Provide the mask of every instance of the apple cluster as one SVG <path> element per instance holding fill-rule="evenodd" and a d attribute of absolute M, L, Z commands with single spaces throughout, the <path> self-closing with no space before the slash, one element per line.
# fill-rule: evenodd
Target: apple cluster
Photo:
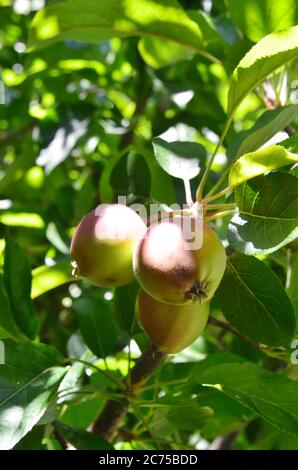
<path fill-rule="evenodd" d="M 176 353 L 188 346 L 202 333 L 208 320 L 210 302 L 224 274 L 226 263 L 226 256 L 224 248 L 219 238 L 207 224 L 202 225 L 202 243 L 199 248 L 193 249 L 186 238 L 183 229 L 183 219 L 190 216 L 176 216 L 170 219 L 160 221 L 147 227 L 137 213 L 127 206 L 119 204 L 110 204 L 93 211 L 86 215 L 77 227 L 72 240 L 70 251 L 76 273 L 93 284 L 103 287 L 114 287 L 127 284 L 137 279 L 141 287 L 136 302 L 136 318 L 142 328 L 146 333 L 157 350 L 167 353 Z"/>

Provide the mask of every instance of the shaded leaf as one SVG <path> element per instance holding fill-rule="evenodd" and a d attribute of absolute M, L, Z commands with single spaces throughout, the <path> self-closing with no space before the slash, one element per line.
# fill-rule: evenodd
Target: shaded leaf
<path fill-rule="evenodd" d="M 291 300 L 296 313 L 296 324 L 298 328 L 298 287 L 297 289 L 298 283 L 298 252 L 294 252 L 291 254 L 290 263 L 289 277 L 288 281 L 287 292 Z"/>
<path fill-rule="evenodd" d="M 12 315 L 8 298 L 3 284 L 3 279 L 1 274 L 0 277 L 0 303 L 1 307 L 0 314 L 0 338 L 11 338 L 15 339 L 20 336 L 20 332 L 18 328 Z"/>
<path fill-rule="evenodd" d="M 55 349 L 43 344 L 32 343 L 28 341 L 17 343 L 7 340 L 5 343 L 5 353 L 6 365 L 0 365 L 0 449 L 10 449 L 15 446 L 18 441 L 27 434 L 43 415 L 48 405 L 49 401 L 57 389 L 59 384 L 67 369 L 60 367 L 54 367 L 58 362 L 60 357 Z"/>
<path fill-rule="evenodd" d="M 77 450 L 111 450 L 115 448 L 106 441 L 90 432 L 83 429 L 76 428 L 62 423 L 57 421 L 55 424 L 55 428 L 59 431 L 66 441 L 73 445 Z"/>
<path fill-rule="evenodd" d="M 235 254 L 228 260 L 226 272 L 217 292 L 217 299 L 226 319 L 242 333 L 254 341 L 266 344 L 270 346 L 275 346 L 288 345 L 294 336 L 296 324 L 294 311 L 290 301 L 278 277 L 262 262 L 253 257 L 239 254 Z"/>
<path fill-rule="evenodd" d="M 243 425 L 253 414 L 250 410 L 234 399 L 224 394 L 215 388 L 210 387 L 210 388 L 205 387 L 206 392 L 200 394 L 198 401 L 199 406 L 208 406 L 213 410 L 214 414 L 212 418 L 207 423 L 202 432 L 203 437 L 209 440 L 216 438 L 219 435 L 223 436 L 239 430 Z"/>
<path fill-rule="evenodd" d="M 203 428 L 213 416 L 213 412 L 211 408 L 207 406 L 202 407 L 198 406 L 185 405 L 179 407 L 175 406 L 171 406 L 167 407 L 166 415 L 166 419 L 178 429 L 186 430 L 191 431 L 197 431 Z"/>
<path fill-rule="evenodd" d="M 113 311 L 113 316 L 117 325 L 131 336 L 137 331 L 139 331 L 139 328 L 135 318 L 135 305 L 136 299 L 139 289 L 139 284 L 136 282 L 127 285 L 118 287 L 115 289 Z"/>
<path fill-rule="evenodd" d="M 214 354 L 197 365 L 192 370 L 191 375 L 194 381 L 199 384 L 219 384 L 223 393 L 229 396 L 255 412 L 262 418 L 281 430 L 298 437 L 297 383 L 281 375 L 264 370 L 254 364 L 247 362 L 242 358 L 225 353 Z"/>
<path fill-rule="evenodd" d="M 34 339 L 39 329 L 39 322 L 36 318 L 31 300 L 31 269 L 29 261 L 25 253 L 21 248 L 7 232 L 5 238 L 6 245 L 5 249 L 4 272 L 4 283 L 8 296 L 12 312 L 15 322 L 23 333 L 31 339 Z"/>
<path fill-rule="evenodd" d="M 265 111 L 250 129 L 240 132 L 231 146 L 228 150 L 228 156 L 231 157 L 240 156 L 250 152 L 256 151 L 260 146 L 264 144 L 276 134 L 286 128 L 298 115 L 298 105 L 290 105 L 285 107 Z M 288 152 L 298 153 L 298 151 L 293 149 L 288 148 Z M 278 144 L 283 146 L 283 143 Z"/>
<path fill-rule="evenodd" d="M 115 352 L 117 334 L 115 326 L 113 322 L 111 312 L 109 306 L 105 302 L 95 298 L 89 297 L 87 298 L 81 298 L 75 301 L 73 305 L 74 310 L 78 315 L 82 337 L 87 345 L 94 354 L 99 357 L 104 357 Z"/>

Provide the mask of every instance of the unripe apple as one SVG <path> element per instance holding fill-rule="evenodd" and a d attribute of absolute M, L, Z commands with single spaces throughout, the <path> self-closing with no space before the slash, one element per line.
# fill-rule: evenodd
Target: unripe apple
<path fill-rule="evenodd" d="M 148 294 L 157 300 L 162 302 L 176 304 L 201 303 L 208 302 L 213 296 L 223 276 L 226 265 L 226 257 L 225 250 L 220 240 L 213 230 L 206 223 L 196 229 L 202 229 L 202 244 L 200 248 L 191 249 L 186 239 L 180 224 L 170 220 L 150 226 L 144 235 L 136 245 L 133 259 L 135 275 L 141 286 Z"/>
<path fill-rule="evenodd" d="M 175 305 L 162 303 L 157 301 L 148 295 L 145 291 L 141 289 L 138 295 L 136 303 L 136 318 L 141 327 L 146 333 L 152 343 L 159 351 L 167 353 L 176 353 L 182 350 L 194 342 L 201 334 L 207 323 L 209 312 L 209 303 L 199 304 Z"/>
<path fill-rule="evenodd" d="M 132 266 L 132 255 L 134 246 L 136 242 L 146 231 L 146 226 L 138 214 L 128 207 L 124 205 L 116 204 L 102 206 L 86 215 L 79 224 L 72 239 L 70 251 L 72 259 L 78 274 L 87 279 L 94 284 L 103 287 L 113 287 L 123 285 L 132 282 L 134 278 Z"/>

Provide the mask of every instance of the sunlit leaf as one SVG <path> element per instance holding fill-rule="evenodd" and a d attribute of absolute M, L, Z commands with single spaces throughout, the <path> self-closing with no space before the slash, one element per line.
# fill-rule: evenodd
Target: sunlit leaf
<path fill-rule="evenodd" d="M 206 157 L 206 152 L 203 146 L 194 142 L 167 142 L 160 138 L 153 139 L 153 146 L 156 159 L 164 170 L 171 175 L 177 178 L 189 180 L 198 175 Z"/>
<path fill-rule="evenodd" d="M 298 236 L 298 181 L 296 177 L 285 173 L 276 173 L 265 176 L 260 176 L 251 180 L 236 188 L 235 195 L 239 211 L 232 219 L 230 223 L 228 236 L 231 244 L 235 249 L 244 253 L 249 254 L 271 253 L 288 244 Z"/>
<path fill-rule="evenodd" d="M 228 9 L 232 19 L 234 22 L 246 36 L 253 41 L 257 42 L 264 36 L 272 32 L 286 29 L 297 24 L 298 18 L 298 10 L 296 0 L 287 0 L 287 3 L 282 0 L 243 0 L 240 2 L 237 0 L 227 0 Z"/>
<path fill-rule="evenodd" d="M 261 82 L 271 73 L 279 67 L 298 55 L 298 25 L 287 30 L 273 33 L 260 40 L 245 56 L 240 62 L 233 73 L 230 86 L 228 98 L 228 115 L 231 117 L 246 95 Z"/>
<path fill-rule="evenodd" d="M 41 266 L 37 268 L 32 271 L 32 284 L 31 295 L 32 299 L 33 299 L 55 288 L 68 282 L 77 280 L 72 276 L 72 269 L 70 261 L 61 261 L 51 266 L 45 265 Z"/>
<path fill-rule="evenodd" d="M 229 186 L 234 187 L 250 179 L 281 167 L 298 162 L 298 155 L 287 151 L 285 148 L 280 145 L 272 145 L 256 151 L 248 153 L 240 158 L 232 165 L 229 176 Z"/>
<path fill-rule="evenodd" d="M 141 0 L 136 3 L 134 0 L 110 0 L 108 3 L 102 0 L 95 1 L 89 0 L 71 0 L 51 5 L 39 11 L 32 22 L 29 40 L 29 46 L 33 48 L 51 44 L 58 41 L 70 39 L 85 42 L 99 42 L 115 36 L 121 37 L 134 36 L 147 36 L 160 37 L 194 49 L 196 51 L 200 51 L 202 46 L 201 32 L 198 26 L 187 15 L 175 0 L 166 0 L 161 3 L 155 0 Z"/>
<path fill-rule="evenodd" d="M 28 341 L 16 343 L 8 339 L 5 343 L 5 353 L 6 365 L 0 365 L 0 420 L 1 424 L 0 429 L 0 448 L 3 450 L 11 449 L 22 437 L 26 435 L 39 420 L 46 410 L 49 401 L 55 392 L 66 371 L 64 367 L 55 367 L 59 361 L 60 357 L 55 349 L 47 345 L 32 343 Z"/>

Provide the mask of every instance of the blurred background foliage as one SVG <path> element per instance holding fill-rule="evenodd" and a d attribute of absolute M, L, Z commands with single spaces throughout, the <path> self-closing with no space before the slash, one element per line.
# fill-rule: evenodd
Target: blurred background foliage
<path fill-rule="evenodd" d="M 165 203 L 184 202 L 183 184 L 165 173 L 155 162 L 152 149 L 152 137 L 161 136 L 170 140 L 191 141 L 203 144 L 208 154 L 212 153 L 225 124 L 227 92 L 231 73 L 239 61 L 258 39 L 274 30 L 274 26 L 262 21 L 255 22 L 240 13 L 234 1 L 181 0 L 180 5 L 192 11 L 191 16 L 206 32 L 206 47 L 209 53 L 223 62 L 213 63 L 201 55 L 174 49 L 165 51 L 158 42 L 135 38 L 114 38 L 94 46 L 69 40 L 27 54 L 26 49 L 29 26 L 34 14 L 47 3 L 42 0 L 0 0 L 0 76 L 5 88 L 5 104 L 0 105 L 0 222 L 9 227 L 10 233 L 30 259 L 33 271 L 33 302 L 35 314 L 39 320 L 39 341 L 55 346 L 66 357 L 93 359 L 83 340 L 88 328 L 84 312 L 100 310 L 104 353 L 98 350 L 98 357 L 109 355 L 106 360 L 111 371 L 115 370 L 119 378 L 126 374 L 129 361 L 126 348 L 132 329 L 136 329 L 138 346 L 142 349 L 148 344 L 145 335 L 138 330 L 132 317 L 137 287 L 133 284 L 113 291 L 93 287 L 84 282 L 72 279 L 69 254 L 70 240 L 75 227 L 83 216 L 101 202 L 115 202 L 120 194 L 127 196 L 129 202 L 161 201 Z M 192 363 L 210 352 L 227 349 L 256 363 L 270 364 L 273 360 L 229 333 L 220 334 L 215 327 L 209 326 L 205 335 L 184 352 L 178 355 L 159 372 L 158 381 L 181 384 L 174 394 L 170 385 L 164 387 L 169 401 L 166 420 L 161 411 L 152 411 L 156 438 L 160 445 L 176 423 L 170 412 L 179 399 L 194 394 L 200 397 L 200 406 L 208 407 L 197 419 L 202 421 L 180 420 L 181 434 L 177 441 L 204 447 L 207 441 L 220 446 L 216 436 L 232 436 L 233 448 L 244 449 L 264 448 L 277 449 L 298 448 L 298 441 L 261 420 L 233 400 L 215 391 L 201 392 L 196 385 L 184 383 Z M 83 398 L 71 395 L 60 399 L 64 410 L 61 419 L 66 425 L 85 428 L 94 420 L 105 397 L 104 391 L 111 385 L 105 377 L 77 363 L 69 382 L 79 380 L 81 389 L 87 391 Z M 266 108 L 261 90 L 249 94 L 237 111 L 233 123 L 212 167 L 212 172 L 207 184 L 207 191 L 217 181 L 227 160 L 226 150 L 235 144 L 235 134 L 250 129 Z M 41 445 L 42 426 L 38 426 L 21 441 L 18 448 L 60 448 L 57 439 L 49 435 Z M 276 254 L 276 262 L 270 261 L 272 267 L 281 278 L 285 278 L 283 254 Z M 157 400 L 155 387 L 150 383 L 142 395 L 142 400 Z M 293 62 L 288 71 L 289 83 L 297 77 L 297 63 Z M 210 419 L 201 435 L 194 433 L 211 415 L 211 408 L 216 411 L 214 419 Z M 136 429 L 145 425 L 130 414 L 129 428 Z M 223 220 L 217 223 L 218 232 L 225 236 L 227 221 Z M 132 448 L 125 438 L 119 448 Z M 249 2 L 237 2 L 245 10 L 249 10 Z M 96 352 L 97 338 L 88 338 Z M 199 181 L 196 177 L 192 182 L 194 192 Z M 97 359 L 96 365 L 103 368 L 103 359 Z M 295 24 L 295 16 L 284 27 Z M 294 130 L 298 130 L 298 120 L 292 124 Z M 54 405 L 48 412 L 58 413 Z M 95 393 L 99 385 L 103 395 Z M 214 300 L 213 312 L 218 308 Z"/>

